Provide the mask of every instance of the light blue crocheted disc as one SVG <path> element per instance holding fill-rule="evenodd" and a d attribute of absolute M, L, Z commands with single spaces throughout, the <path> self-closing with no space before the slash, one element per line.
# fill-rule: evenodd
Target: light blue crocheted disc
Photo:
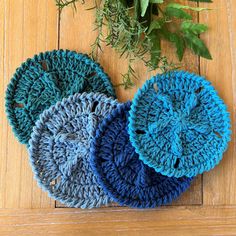
<path fill-rule="evenodd" d="M 23 63 L 16 71 L 8 86 L 6 93 L 6 109 L 9 121 L 13 129 L 15 135 L 21 143 L 28 144 L 33 127 L 39 116 L 43 111 L 64 98 L 76 93 L 89 92 L 97 92 L 106 94 L 108 96 L 115 97 L 114 90 L 108 76 L 103 70 L 99 64 L 95 62 L 86 55 L 67 50 L 55 50 L 53 51 L 41 53 Z"/>
<path fill-rule="evenodd" d="M 83 93 L 72 96 L 57 103 L 53 106 L 43 112 L 33 129 L 33 133 L 29 142 L 29 151 L 32 168 L 39 185 L 52 197 L 71 207 L 91 208 L 106 204 L 111 200 L 108 197 L 98 185 L 95 177 L 90 167 L 90 147 L 93 136 L 94 137 L 97 124 L 101 121 L 117 107 L 118 102 L 102 94 L 94 93 Z"/>
<path fill-rule="evenodd" d="M 164 175 L 178 177 L 186 176 L 189 177 L 195 176 L 211 169 L 221 161 L 224 152 L 227 148 L 231 133 L 230 128 L 230 117 L 226 106 L 213 87 L 210 82 L 197 75 L 182 71 L 176 71 L 165 74 L 157 75 L 145 83 L 143 87 L 137 93 L 134 98 L 131 108 L 129 122 L 130 120 L 129 128 L 130 140 L 141 160 L 154 169 Z"/>

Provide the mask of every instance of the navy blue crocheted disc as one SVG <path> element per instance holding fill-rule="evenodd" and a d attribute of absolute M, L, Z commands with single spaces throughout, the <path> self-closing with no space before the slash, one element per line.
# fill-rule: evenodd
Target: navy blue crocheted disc
<path fill-rule="evenodd" d="M 109 115 L 100 124 L 97 129 L 95 138 L 92 143 L 92 147 L 91 166 L 105 192 L 115 201 L 122 205 L 138 208 L 150 208 L 169 203 L 176 198 L 189 187 L 192 179 L 184 177 L 179 179 L 174 177 L 170 178 L 157 173 L 154 169 L 147 166 L 138 158 L 138 154 L 136 153 L 129 140 L 129 136 L 127 131 L 128 125 L 128 119 L 130 107 L 130 102 L 119 106 Z"/>
<path fill-rule="evenodd" d="M 108 197 L 99 186 L 90 166 L 90 148 L 91 142 L 95 134 L 97 124 L 114 109 L 118 105 L 117 101 L 102 94 L 94 93 L 85 93 L 74 95 L 57 103 L 41 114 L 33 130 L 32 136 L 29 142 L 29 151 L 31 164 L 38 183 L 52 197 L 71 207 L 92 208 L 108 203 L 109 199 Z"/>
<path fill-rule="evenodd" d="M 182 71 L 178 71 L 160 75 L 157 75 L 145 83 L 143 87 L 136 94 L 133 101 L 130 113 L 130 119 L 129 132 L 131 142 L 140 158 L 146 164 L 152 167 L 163 175 L 179 177 L 185 176 L 192 177 L 202 173 L 211 169 L 221 161 L 224 152 L 227 148 L 231 133 L 230 128 L 230 117 L 226 106 L 213 87 L 210 82 L 197 75 Z"/>
<path fill-rule="evenodd" d="M 52 105 L 66 97 L 67 97 L 76 93 L 89 92 L 96 92 L 103 93 L 109 96 L 115 97 L 115 94 L 109 78 L 100 66 L 100 65 L 92 60 L 86 55 L 67 50 L 55 50 L 49 52 L 41 53 L 23 63 L 20 68 L 17 69 L 6 91 L 6 109 L 10 123 L 13 129 L 15 135 L 21 143 L 27 144 L 30 138 L 33 126 L 41 113 Z"/>

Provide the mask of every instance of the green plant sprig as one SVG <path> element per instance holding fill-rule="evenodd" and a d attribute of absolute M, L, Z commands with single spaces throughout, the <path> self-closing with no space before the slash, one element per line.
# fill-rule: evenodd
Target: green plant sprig
<path fill-rule="evenodd" d="M 189 11 L 201 12 L 210 9 L 197 7 L 192 7 L 173 2 L 171 3 L 167 0 L 102 0 L 99 4 L 94 0 L 96 12 L 95 30 L 97 30 L 98 34 L 92 46 L 92 57 L 96 58 L 99 50 L 102 51 L 104 43 L 112 47 L 123 57 L 128 58 L 128 69 L 126 73 L 122 75 L 122 83 L 120 83 L 125 89 L 134 86 L 134 79 L 138 79 L 133 68 L 133 64 L 139 59 L 151 70 L 159 69 L 163 72 L 170 71 L 180 67 L 180 63 L 176 63 L 170 62 L 166 56 L 162 55 L 161 42 L 163 40 L 171 42 L 176 48 L 176 53 L 180 62 L 182 61 L 184 54 L 186 48 L 190 48 L 195 54 L 208 59 L 212 59 L 210 53 L 205 44 L 199 37 L 200 34 L 206 32 L 208 29 L 207 25 L 193 22 Z M 56 4 L 60 10 L 70 5 L 76 10 L 76 3 L 80 0 L 56 0 Z M 196 2 L 213 2 L 210 0 L 188 0 Z M 81 3 L 86 3 L 82 0 Z M 104 26 L 106 30 L 104 32 Z"/>
<path fill-rule="evenodd" d="M 76 5 L 77 2 L 80 2 L 81 4 L 85 4 L 85 0 L 55 0 L 56 4 L 56 5 L 60 11 L 64 8 L 68 6 L 72 6 L 75 11 L 77 10 Z"/>

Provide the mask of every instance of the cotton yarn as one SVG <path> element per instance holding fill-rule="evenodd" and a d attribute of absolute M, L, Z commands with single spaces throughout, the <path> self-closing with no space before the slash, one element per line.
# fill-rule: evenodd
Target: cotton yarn
<path fill-rule="evenodd" d="M 73 95 L 66 99 L 65 98 L 60 102 L 46 110 L 41 114 L 34 128 L 29 145 L 29 149 L 30 161 L 37 181 L 41 188 L 48 192 L 51 197 L 71 207 L 76 207 L 87 208 L 98 207 L 109 202 L 109 198 L 99 186 L 90 166 L 90 148 L 91 142 L 95 134 L 96 126 L 106 116 L 112 112 L 118 105 L 117 101 L 98 93 L 84 93 Z"/>
<path fill-rule="evenodd" d="M 138 154 L 136 153 L 129 140 L 129 136 L 127 131 L 128 127 L 128 117 L 131 103 L 129 102 L 117 107 L 112 113 L 108 115 L 98 127 L 96 131 L 96 135 L 92 143 L 92 148 L 91 165 L 94 173 L 105 192 L 115 201 L 122 205 L 138 208 L 150 208 L 169 203 L 176 198 L 190 186 L 191 178 L 184 177 L 179 179 L 174 177 L 171 178 L 157 173 L 154 169 L 147 166 L 138 158 Z"/>
<path fill-rule="evenodd" d="M 91 208 L 107 204 L 112 201 L 116 201 L 121 205 L 136 208 L 152 208 L 170 203 L 184 192 L 190 185 L 193 177 L 211 169 L 220 162 L 230 140 L 231 131 L 230 118 L 226 106 L 209 81 L 197 75 L 182 71 L 174 71 L 155 76 L 145 83 L 143 87 L 136 93 L 132 103 L 119 104 L 115 98 L 115 93 L 109 78 L 100 65 L 92 60 L 86 55 L 67 50 L 54 50 L 36 55 L 22 64 L 16 71 L 8 86 L 6 93 L 6 112 L 11 126 L 15 135 L 21 143 L 27 144 L 32 168 L 35 178 L 42 189 L 48 192 L 49 196 L 61 202 L 70 207 Z"/>
<path fill-rule="evenodd" d="M 131 108 L 129 122 L 129 132 L 131 142 L 142 161 L 163 175 L 178 177 L 186 176 L 189 177 L 195 176 L 211 169 L 220 162 L 230 140 L 230 118 L 226 106 L 213 87 L 210 82 L 199 76 L 182 71 L 175 71 L 164 74 L 155 76 L 150 80 L 146 82 L 142 88 L 135 95 Z"/>
<path fill-rule="evenodd" d="M 86 55 L 67 50 L 54 50 L 36 55 L 22 64 L 16 71 L 8 86 L 6 93 L 6 111 L 15 135 L 21 143 L 27 144 L 36 121 L 41 113 L 46 109 L 53 105 L 58 101 L 62 100 L 62 98 L 67 97 L 76 93 L 89 92 L 98 92 L 103 93 L 109 96 L 115 97 L 114 90 L 108 76 L 103 70 L 100 65 L 92 60 Z"/>

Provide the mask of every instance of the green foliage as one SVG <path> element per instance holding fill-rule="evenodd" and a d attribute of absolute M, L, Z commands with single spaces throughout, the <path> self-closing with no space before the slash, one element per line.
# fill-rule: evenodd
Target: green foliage
<path fill-rule="evenodd" d="M 157 3 L 164 3 L 164 0 L 140 0 L 141 10 L 141 16 L 144 17 L 149 5 L 150 4 L 155 3 L 159 4 Z"/>
<path fill-rule="evenodd" d="M 182 21 L 181 27 L 181 31 L 185 33 L 192 33 L 197 35 L 203 33 L 207 31 L 208 29 L 207 25 L 194 23 L 190 21 L 184 21 L 183 23 Z"/>
<path fill-rule="evenodd" d="M 206 8 L 192 7 L 176 3 L 171 3 L 167 5 L 167 8 L 172 8 L 182 10 L 180 9 L 185 9 L 199 12 L 204 10 L 208 10 L 210 9 Z"/>
<path fill-rule="evenodd" d="M 161 44 L 162 39 L 168 41 L 176 47 L 176 53 L 181 63 L 186 48 L 190 48 L 195 54 L 208 59 L 212 59 L 211 55 L 204 42 L 199 38 L 199 34 L 206 32 L 208 29 L 207 25 L 192 22 L 192 18 L 191 11 L 198 12 L 209 10 L 208 8 L 193 7 L 174 2 L 169 3 L 169 0 L 101 0 L 99 4 L 94 0 L 96 12 L 96 28 L 98 35 L 92 47 L 92 56 L 96 58 L 98 50 L 102 50 L 102 43 L 109 45 L 117 51 L 120 55 L 128 58 L 129 63 L 127 73 L 123 74 L 123 80 L 121 84 L 125 88 L 131 88 L 134 84 L 134 79 L 137 79 L 135 72 L 132 65 L 138 60 L 142 60 L 147 67 L 151 70 L 159 69 L 163 72 L 169 71 L 178 68 L 179 64 L 170 62 L 162 53 Z M 56 4 L 60 10 L 67 6 L 72 5 L 76 10 L 76 3 L 80 0 L 56 0 Z M 213 2 L 210 0 L 188 0 L 194 2 Z M 103 29 L 105 25 L 106 30 Z M 82 0 L 81 3 L 85 2 Z"/>
<path fill-rule="evenodd" d="M 186 19 L 191 20 L 192 18 L 192 16 L 188 13 L 181 9 L 171 7 L 167 7 L 165 11 L 165 15 L 169 17 L 170 18 L 175 17 L 181 19 Z"/>
<path fill-rule="evenodd" d="M 196 36 L 195 34 L 191 33 L 185 33 L 184 36 L 185 41 L 188 47 L 193 50 L 194 53 L 198 55 L 207 59 L 212 59 L 211 55 L 203 41 Z"/>
<path fill-rule="evenodd" d="M 61 10 L 65 7 L 70 6 L 68 5 L 72 5 L 76 11 L 76 2 L 80 1 L 78 0 L 55 0 L 56 2 L 56 4 L 59 10 Z M 81 1 L 81 3 L 84 3 L 84 1 Z"/>

